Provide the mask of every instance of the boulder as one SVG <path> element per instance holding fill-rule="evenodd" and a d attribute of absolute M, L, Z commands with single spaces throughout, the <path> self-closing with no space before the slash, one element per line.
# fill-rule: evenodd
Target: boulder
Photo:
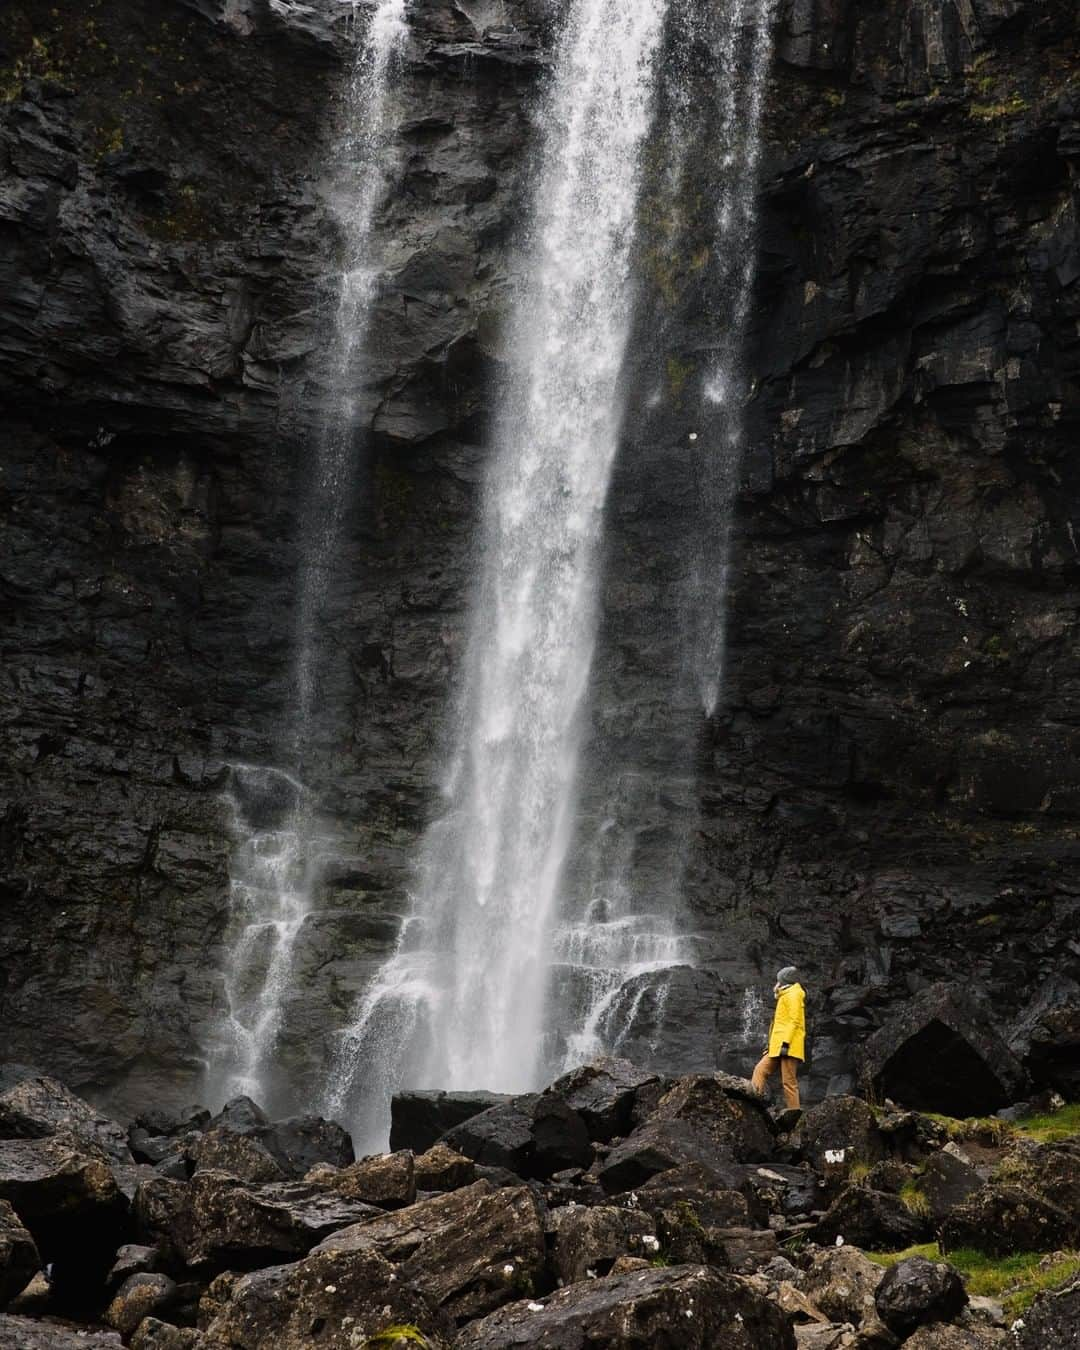
<path fill-rule="evenodd" d="M 669 1170 L 695 1164 L 711 1170 L 721 1170 L 734 1160 L 730 1147 L 717 1141 L 714 1135 L 695 1121 L 653 1118 L 647 1121 L 624 1140 L 613 1147 L 596 1170 L 597 1180 L 609 1195 L 637 1189 L 652 1177 Z"/>
<path fill-rule="evenodd" d="M 910 1163 L 919 1163 L 946 1145 L 949 1140 L 948 1132 L 942 1123 L 920 1112 L 907 1110 L 887 1109 L 876 1112 L 876 1125 L 888 1155 Z"/>
<path fill-rule="evenodd" d="M 128 1142 L 131 1153 L 136 1162 L 156 1166 L 171 1159 L 185 1162 L 185 1176 L 188 1150 L 195 1145 L 198 1135 L 192 1134 L 188 1140 L 166 1135 L 151 1135 L 144 1128 L 132 1126 L 128 1133 Z"/>
<path fill-rule="evenodd" d="M 734 1189 L 729 1175 L 697 1164 L 690 1164 L 657 1174 L 635 1191 L 620 1197 L 620 1203 L 634 1205 L 654 1214 L 677 1209 L 684 1212 L 696 1227 L 728 1227 L 744 1225 L 758 1217 L 764 1223 L 764 1210 L 752 1208 L 744 1192 Z"/>
<path fill-rule="evenodd" d="M 544 1179 L 565 1168 L 590 1165 L 594 1157 L 585 1121 L 560 1097 L 547 1092 L 514 1098 L 474 1116 L 447 1132 L 441 1141 L 449 1147 L 482 1165 L 504 1167 L 519 1177 Z"/>
<path fill-rule="evenodd" d="M 854 1163 L 869 1166 L 884 1158 L 885 1148 L 873 1112 L 864 1100 L 852 1096 L 827 1098 L 806 1110 L 798 1135 L 800 1152 L 812 1168 L 828 1182 L 838 1183 L 847 1177 Z"/>
<path fill-rule="evenodd" d="M 409 1329 L 408 1350 L 441 1350 L 450 1344 L 454 1326 L 446 1314 L 436 1310 L 425 1295 L 398 1278 L 392 1265 L 372 1249 L 320 1252 L 298 1262 L 252 1273 L 230 1282 L 223 1296 L 215 1289 L 204 1301 L 204 1312 L 211 1312 L 199 1350 L 308 1350 L 316 1343 L 320 1350 L 355 1350 L 359 1347 L 388 1347 L 398 1343 L 388 1336 L 389 1328 Z"/>
<path fill-rule="evenodd" d="M 584 1120 L 590 1139 L 608 1143 L 613 1137 L 626 1135 L 632 1128 L 634 1107 L 640 1090 L 659 1081 L 657 1075 L 641 1069 L 625 1059 L 606 1057 L 578 1067 L 555 1082 L 548 1091 L 561 1098 Z"/>
<path fill-rule="evenodd" d="M 842 1190 L 809 1234 L 811 1240 L 822 1245 L 831 1245 L 840 1237 L 847 1243 L 872 1251 L 890 1251 L 901 1250 L 925 1239 L 927 1226 L 924 1220 L 907 1208 L 899 1196 L 851 1184 Z"/>
<path fill-rule="evenodd" d="M 1078 1225 L 1076 1245 L 1080 1244 L 1080 1141 L 1070 1139 L 1036 1146 L 1023 1140 L 1000 1169 L 1002 1173 L 1076 1216 Z"/>
<path fill-rule="evenodd" d="M 95 1150 L 102 1150 L 107 1157 L 118 1163 L 132 1162 L 124 1128 L 71 1092 L 60 1081 L 21 1066 L 8 1065 L 0 1068 L 0 1139 L 40 1139 L 61 1133 Z"/>
<path fill-rule="evenodd" d="M 754 1229 L 746 1227 L 707 1229 L 709 1263 L 743 1275 L 754 1274 L 775 1260 L 779 1255 L 776 1233 L 768 1229 Z"/>
<path fill-rule="evenodd" d="M 192 1328 L 174 1326 L 149 1315 L 141 1322 L 129 1341 L 130 1350 L 201 1350 L 206 1344 L 199 1332 Z"/>
<path fill-rule="evenodd" d="M 219 1113 L 213 1117 L 206 1128 L 222 1128 L 243 1134 L 267 1126 L 271 1123 L 265 1112 L 250 1098 L 244 1095 L 239 1095 L 227 1102 Z"/>
<path fill-rule="evenodd" d="M 1037 994 L 1014 1022 L 1008 1033 L 1009 1048 L 1025 1066 L 1034 1080 L 1054 1087 L 1070 1100 L 1080 1099 L 1080 983 L 1066 974 L 1058 973 L 1039 983 Z"/>
<path fill-rule="evenodd" d="M 487 1313 L 543 1284 L 546 1255 L 544 1228 L 537 1199 L 527 1187 L 496 1187 L 485 1180 L 467 1187 L 434 1197 L 338 1231 L 316 1248 L 320 1252 L 374 1251 L 397 1267 L 398 1278 L 418 1290 L 458 1323 Z"/>
<path fill-rule="evenodd" d="M 119 1248 L 116 1258 L 107 1278 L 109 1289 L 115 1292 L 131 1275 L 156 1272 L 160 1264 L 160 1255 L 156 1247 L 136 1244 L 125 1244 Z"/>
<path fill-rule="evenodd" d="M 740 1178 L 740 1190 L 749 1200 L 753 1212 L 760 1213 L 762 1223 L 768 1214 L 791 1216 L 803 1215 L 818 1207 L 821 1185 L 817 1174 L 807 1166 L 798 1167 L 770 1162 L 761 1166 L 743 1165 L 736 1170 Z"/>
<path fill-rule="evenodd" d="M 23 1290 L 40 1268 L 41 1263 L 34 1240 L 8 1202 L 0 1200 L 0 1310 L 4 1307 Z"/>
<path fill-rule="evenodd" d="M 553 1262 L 559 1284 L 566 1285 L 587 1278 L 607 1275 L 620 1255 L 650 1259 L 660 1251 L 660 1243 L 656 1235 L 656 1224 L 651 1215 L 636 1210 L 607 1205 L 590 1208 L 583 1206 L 563 1207 L 552 1212 L 551 1223 L 554 1231 Z"/>
<path fill-rule="evenodd" d="M 391 1128 L 389 1145 L 391 1150 L 411 1149 L 417 1155 L 429 1148 L 455 1126 L 495 1106 L 513 1100 L 508 1095 L 486 1092 L 454 1092 L 413 1090 L 394 1094 L 391 1104 Z"/>
<path fill-rule="evenodd" d="M 937 1323 L 920 1328 L 902 1343 L 904 1350 L 992 1350 L 996 1347 L 1015 1349 L 1017 1342 L 1002 1329 L 983 1327 L 959 1326 Z M 1051 1344 L 1055 1350 L 1067 1346 L 1067 1342 L 1039 1342 L 1039 1350 L 1050 1350 Z"/>
<path fill-rule="evenodd" d="M 312 1169 L 306 1179 L 310 1182 L 334 1191 L 343 1196 L 385 1209 L 396 1209 L 414 1203 L 417 1191 L 414 1156 L 409 1150 L 367 1157 L 344 1168 L 338 1169 L 323 1166 Z"/>
<path fill-rule="evenodd" d="M 972 1194 L 960 1205 L 952 1209 L 941 1226 L 939 1240 L 943 1252 L 968 1247 L 993 1255 L 1004 1255 L 1024 1251 L 1046 1251 L 1075 1246 L 1080 1220 L 1076 1211 L 1068 1211 L 1025 1186 L 992 1180 Z"/>
<path fill-rule="evenodd" d="M 183 1267 L 184 1257 L 181 1249 L 189 1236 L 188 1214 L 190 1195 L 188 1184 L 175 1179 L 155 1176 L 137 1186 L 132 1203 L 132 1215 L 134 1234 L 141 1244 L 156 1250 L 164 1268 L 171 1269 Z"/>
<path fill-rule="evenodd" d="M 355 1156 L 351 1137 L 341 1125 L 318 1116 L 306 1115 L 274 1121 L 267 1125 L 256 1127 L 251 1132 L 276 1161 L 286 1176 L 293 1179 L 300 1179 L 312 1168 L 320 1164 L 343 1168 L 353 1163 Z"/>
<path fill-rule="evenodd" d="M 36 1243 L 41 1262 L 53 1265 L 53 1294 L 59 1301 L 78 1303 L 95 1300 L 103 1294 L 105 1279 L 124 1236 L 129 1206 L 111 1171 L 103 1148 L 88 1152 L 89 1146 L 72 1136 L 60 1133 L 45 1138 L 0 1141 L 0 1200 L 7 1200 Z"/>
<path fill-rule="evenodd" d="M 124 1350 L 120 1335 L 115 1332 L 80 1330 L 24 1317 L 0 1314 L 0 1350 Z"/>
<path fill-rule="evenodd" d="M 882 1277 L 882 1270 L 855 1247 L 830 1247 L 814 1252 L 809 1266 L 799 1282 L 800 1289 L 827 1318 L 836 1323 L 849 1323 L 856 1327 L 877 1319 L 875 1294 Z"/>
<path fill-rule="evenodd" d="M 210 1127 L 212 1117 L 210 1111 L 201 1105 L 193 1105 L 176 1112 L 160 1109 L 145 1110 L 136 1115 L 131 1130 L 139 1129 L 150 1136 L 178 1137 L 193 1132 L 202 1132 Z"/>
<path fill-rule="evenodd" d="M 964 1202 L 982 1186 L 982 1179 L 973 1166 L 949 1152 L 943 1150 L 931 1156 L 924 1165 L 918 1181 L 919 1189 L 925 1198 L 934 1228 L 939 1228 L 951 1212 Z"/>
<path fill-rule="evenodd" d="M 219 1172 L 197 1173 L 188 1186 L 182 1206 L 167 1223 L 169 1241 L 188 1267 L 251 1269 L 304 1255 L 330 1234 L 382 1213 L 369 1205 L 320 1186 L 301 1182 L 251 1184 Z"/>
<path fill-rule="evenodd" d="M 1066 1287 L 1041 1293 L 1019 1320 L 1021 1324 L 1014 1329 L 1012 1345 L 1018 1350 L 1080 1350 L 1080 1278 L 1074 1278 Z"/>
<path fill-rule="evenodd" d="M 436 1144 L 415 1159 L 414 1172 L 417 1190 L 423 1192 L 442 1192 L 451 1191 L 472 1183 L 476 1178 L 476 1166 L 473 1161 L 444 1144 Z"/>
<path fill-rule="evenodd" d="M 761 1162 L 771 1158 L 774 1144 L 773 1128 L 767 1108 L 749 1082 L 727 1074 L 718 1073 L 710 1075 L 689 1075 L 678 1080 L 661 1099 L 651 1118 L 658 1121 L 685 1121 L 697 1125 L 738 1162 Z"/>
<path fill-rule="evenodd" d="M 876 1291 L 875 1306 L 882 1321 L 899 1335 L 907 1336 L 921 1325 L 953 1321 L 967 1305 L 968 1297 L 959 1273 L 947 1264 L 931 1261 L 921 1256 L 913 1256 L 898 1262 L 887 1270 Z"/>
<path fill-rule="evenodd" d="M 519 1301 L 466 1327 L 455 1343 L 455 1350 L 512 1350 L 529 1345 L 543 1346 L 545 1350 L 735 1350 L 795 1350 L 795 1337 L 782 1310 L 738 1279 L 701 1266 L 674 1266 L 626 1273 L 575 1283 L 544 1298 Z"/>
<path fill-rule="evenodd" d="M 862 1045 L 858 1053 L 859 1074 L 864 1088 L 878 1095 L 887 1096 L 908 1107 L 962 1117 L 988 1114 L 1020 1098 L 1030 1084 L 1026 1072 L 995 1029 L 990 1005 L 967 984 L 937 984 L 920 991 Z"/>
<path fill-rule="evenodd" d="M 144 1318 L 165 1310 L 175 1300 L 177 1287 L 174 1281 L 164 1274 L 147 1272 L 130 1275 L 115 1294 L 104 1313 L 104 1321 L 126 1337 L 135 1331 Z"/>
<path fill-rule="evenodd" d="M 194 1145 L 191 1154 L 195 1174 L 209 1171 L 224 1172 L 245 1182 L 285 1181 L 285 1173 L 278 1162 L 261 1142 L 250 1133 L 238 1133 L 227 1127 L 218 1126 L 204 1133 Z"/>

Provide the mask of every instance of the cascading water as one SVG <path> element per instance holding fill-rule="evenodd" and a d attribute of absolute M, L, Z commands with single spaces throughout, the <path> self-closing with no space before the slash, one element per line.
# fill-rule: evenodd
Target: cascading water
<path fill-rule="evenodd" d="M 713 255 L 713 282 L 719 342 L 704 388 L 705 405 L 698 445 L 701 529 L 691 584 L 691 622 L 696 634 L 693 661 L 703 709 L 711 717 L 719 700 L 723 671 L 732 510 L 743 446 L 745 404 L 750 394 L 744 358 L 747 325 L 757 258 L 756 207 L 761 148 L 761 118 L 773 47 L 773 21 L 778 0 L 722 0 L 715 15 L 717 30 L 720 159 L 717 167 L 719 188 Z"/>
<path fill-rule="evenodd" d="M 406 0 L 378 0 L 364 25 L 358 3 L 349 3 L 351 25 L 357 41 L 332 168 L 331 199 L 342 242 L 342 259 L 321 429 L 300 521 L 301 546 L 293 653 L 294 699 L 281 753 L 289 762 L 300 763 L 313 740 L 313 713 L 319 674 L 321 610 L 339 548 L 354 475 L 358 391 L 362 386 L 362 357 L 380 272 L 373 244 L 373 224 L 393 175 L 391 77 L 406 37 Z M 312 796 L 295 775 L 271 768 L 232 765 L 229 799 L 232 819 L 230 922 L 231 941 L 223 975 L 227 1009 L 218 1044 L 210 1049 L 209 1091 L 220 1098 L 243 1092 L 272 1103 L 274 1096 L 272 1067 L 289 992 L 294 950 L 327 860 L 335 856 L 334 840 L 321 832 Z"/>
<path fill-rule="evenodd" d="M 425 836 L 413 915 L 346 1033 L 326 1108 L 356 1119 L 361 1144 L 385 1144 L 390 1087 L 407 1079 L 413 1085 L 524 1090 L 536 1082 L 560 882 L 574 819 L 582 708 L 593 654 L 598 561 L 605 498 L 621 426 L 620 374 L 633 311 L 632 252 L 644 143 L 651 123 L 655 67 L 668 0 L 572 0 L 560 41 L 552 87 L 541 116 L 542 151 L 532 207 L 527 265 L 510 326 L 507 378 L 486 502 L 483 559 L 473 614 L 457 741 L 446 790 L 447 810 Z"/>

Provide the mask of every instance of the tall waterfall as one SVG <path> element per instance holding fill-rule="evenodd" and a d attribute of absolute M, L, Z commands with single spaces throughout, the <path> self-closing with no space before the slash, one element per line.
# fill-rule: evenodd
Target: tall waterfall
<path fill-rule="evenodd" d="M 704 388 L 705 407 L 698 447 L 701 528 L 692 579 L 691 620 L 695 628 L 693 661 L 703 710 L 711 717 L 719 700 L 723 672 L 731 519 L 743 446 L 745 404 L 751 393 L 744 359 L 747 323 L 757 260 L 756 207 L 761 147 L 761 118 L 773 47 L 773 22 L 778 0 L 723 0 L 717 9 L 719 120 L 718 198 L 713 252 L 715 311 L 719 342 Z"/>
<path fill-rule="evenodd" d="M 393 170 L 391 150 L 391 88 L 394 66 L 406 39 L 405 0 L 379 0 L 364 25 L 356 2 L 351 15 L 357 42 L 331 169 L 332 207 L 339 226 L 342 250 L 323 417 L 300 516 L 300 555 L 293 653 L 293 704 L 282 738 L 281 754 L 291 765 L 300 762 L 313 737 L 313 715 L 319 675 L 321 611 L 331 579 L 355 474 L 357 394 L 362 385 L 364 347 L 380 272 L 372 238 L 375 216 L 386 195 Z M 334 854 L 333 840 L 321 833 L 313 796 L 293 773 L 263 766 L 232 765 L 229 798 L 232 826 L 230 944 L 223 974 L 227 1009 L 218 1045 L 211 1050 L 210 1089 L 221 1098 L 241 1092 L 272 1102 L 275 1089 L 273 1066 L 289 991 L 295 943 L 308 916 L 325 861 Z"/>
<path fill-rule="evenodd" d="M 327 1109 L 351 1112 L 358 1095 L 360 1143 L 384 1144 L 390 1088 L 406 1079 L 415 1085 L 522 1090 L 535 1086 L 561 876 L 573 826 L 582 711 L 593 655 L 599 547 L 605 498 L 621 426 L 620 375 L 633 312 L 632 254 L 644 142 L 651 124 L 655 68 L 668 0 L 572 0 L 557 52 L 554 80 L 541 119 L 542 150 L 533 195 L 526 262 L 509 329 L 507 378 L 486 497 L 481 570 L 476 592 L 455 749 L 445 787 L 446 811 L 425 836 L 413 909 L 395 953 L 364 997 L 344 1042 Z"/>

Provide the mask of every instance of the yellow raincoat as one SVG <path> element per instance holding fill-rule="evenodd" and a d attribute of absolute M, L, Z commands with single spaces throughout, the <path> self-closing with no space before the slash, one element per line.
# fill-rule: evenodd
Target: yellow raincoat
<path fill-rule="evenodd" d="M 783 989 L 777 996 L 777 1001 L 768 1044 L 768 1055 L 775 1058 L 780 1056 L 782 1045 L 787 1042 L 789 1056 L 802 1061 L 805 1057 L 805 991 L 798 982 Z"/>

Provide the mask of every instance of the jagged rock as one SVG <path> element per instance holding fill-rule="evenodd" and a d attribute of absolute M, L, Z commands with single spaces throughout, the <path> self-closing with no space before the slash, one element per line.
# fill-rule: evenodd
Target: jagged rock
<path fill-rule="evenodd" d="M 554 1231 L 553 1259 L 555 1271 L 560 1284 L 570 1284 L 586 1278 L 607 1275 L 620 1255 L 649 1259 L 660 1251 L 655 1222 L 651 1215 L 639 1211 L 611 1206 L 586 1207 L 575 1206 L 558 1208 L 550 1215 Z"/>
<path fill-rule="evenodd" d="M 634 1190 L 658 1174 L 690 1165 L 698 1165 L 710 1170 L 720 1170 L 734 1160 L 729 1146 L 719 1143 L 709 1131 L 694 1121 L 653 1118 L 647 1121 L 623 1141 L 614 1146 L 596 1169 L 597 1180 L 609 1195 Z"/>
<path fill-rule="evenodd" d="M 948 1134 L 943 1124 L 915 1111 L 885 1110 L 876 1114 L 876 1125 L 885 1147 L 891 1155 L 908 1162 L 918 1163 L 940 1150 L 948 1141 Z"/>
<path fill-rule="evenodd" d="M 555 1082 L 548 1091 L 563 1099 L 585 1122 L 590 1139 L 607 1143 L 615 1136 L 625 1136 L 631 1129 L 635 1103 L 642 1088 L 659 1082 L 657 1075 L 646 1071 L 624 1059 L 604 1057 L 577 1068 Z"/>
<path fill-rule="evenodd" d="M 938 1228 L 955 1208 L 965 1202 L 982 1184 L 982 1179 L 973 1166 L 952 1154 L 943 1150 L 929 1157 L 924 1166 L 918 1181 L 919 1188 L 926 1200 L 934 1227 Z"/>
<path fill-rule="evenodd" d="M 1057 971 L 1040 984 L 1034 998 L 1013 1022 L 1008 1035 L 1009 1048 L 1038 1082 L 1051 1084 L 1071 1100 L 1080 1099 L 1080 982 Z"/>
<path fill-rule="evenodd" d="M 0 1200 L 0 1310 L 4 1307 L 24 1289 L 40 1267 L 41 1263 L 33 1238 L 20 1221 L 14 1210 L 7 1201 Z"/>
<path fill-rule="evenodd" d="M 1076 1245 L 1079 1219 L 1075 1210 L 1070 1212 L 1026 1187 L 1006 1182 L 991 1181 L 969 1196 L 967 1200 L 952 1209 L 940 1227 L 939 1240 L 944 1253 L 966 1246 L 993 1255 L 1005 1255 L 1022 1251 L 1045 1251 Z"/>
<path fill-rule="evenodd" d="M 300 1180 L 312 1167 L 321 1164 L 344 1168 L 353 1163 L 355 1156 L 351 1138 L 346 1130 L 338 1124 L 318 1116 L 308 1115 L 279 1120 L 252 1130 L 253 1134 L 277 1162 L 285 1176 Z"/>
<path fill-rule="evenodd" d="M 820 1220 L 815 1225 L 810 1235 L 812 1240 L 823 1245 L 831 1244 L 840 1236 L 846 1243 L 872 1251 L 891 1251 L 900 1250 L 922 1241 L 926 1235 L 926 1222 L 906 1207 L 900 1197 L 855 1185 L 843 1189 Z"/>
<path fill-rule="evenodd" d="M 872 1110 L 863 1099 L 850 1096 L 828 1098 L 805 1111 L 799 1132 L 799 1144 L 802 1154 L 817 1173 L 834 1182 L 846 1177 L 853 1164 L 872 1165 L 884 1156 L 884 1145 Z"/>
<path fill-rule="evenodd" d="M 917 1255 L 898 1262 L 887 1270 L 876 1291 L 875 1303 L 879 1316 L 893 1330 L 901 1335 L 908 1335 L 922 1324 L 950 1322 L 960 1314 L 969 1300 L 961 1276 L 951 1267 Z"/>
<path fill-rule="evenodd" d="M 512 1099 L 509 1095 L 486 1092 L 456 1092 L 416 1090 L 393 1094 L 391 1105 L 391 1128 L 389 1146 L 394 1151 L 408 1149 L 418 1155 L 432 1146 L 457 1125 L 498 1105 L 509 1103 Z"/>
<path fill-rule="evenodd" d="M 518 1302 L 468 1326 L 455 1343 L 455 1350 L 505 1350 L 526 1345 L 542 1345 L 550 1350 L 632 1350 L 645 1346 L 658 1350 L 794 1350 L 795 1338 L 781 1310 L 738 1280 L 700 1266 L 677 1266 L 634 1272 L 579 1282 L 541 1299 Z"/>
<path fill-rule="evenodd" d="M 484 1314 L 542 1285 L 546 1257 L 544 1230 L 537 1200 L 528 1188 L 495 1187 L 483 1180 L 467 1187 L 423 1200 L 413 1205 L 338 1231 L 320 1245 L 318 1252 L 374 1251 L 397 1266 L 399 1278 L 420 1291 L 458 1323 Z"/>
<path fill-rule="evenodd" d="M 103 1150 L 91 1157 L 84 1141 L 59 1133 L 41 1139 L 0 1141 L 0 1199 L 6 1199 L 34 1239 L 41 1261 L 53 1265 L 53 1293 L 59 1300 L 79 1303 L 99 1297 L 123 1235 L 129 1205 L 116 1183 Z"/>
<path fill-rule="evenodd" d="M 114 1332 L 80 1330 L 24 1317 L 0 1314 L 0 1350 L 122 1350 L 123 1344 L 119 1335 Z"/>
<path fill-rule="evenodd" d="M 757 1230 L 745 1227 L 709 1229 L 709 1262 L 742 1275 L 749 1275 L 757 1272 L 777 1258 L 779 1254 L 776 1233 L 770 1230 Z"/>
<path fill-rule="evenodd" d="M 748 1081 L 719 1073 L 713 1075 L 691 1075 L 678 1080 L 661 1099 L 651 1119 L 658 1121 L 686 1121 L 701 1127 L 722 1148 L 728 1149 L 737 1162 L 760 1162 L 771 1158 L 775 1138 L 768 1110 Z"/>
<path fill-rule="evenodd" d="M 293 1182 L 271 1183 L 244 1183 L 222 1172 L 197 1173 L 187 1187 L 178 1211 L 165 1219 L 166 1239 L 188 1266 L 198 1267 L 246 1269 L 304 1255 L 330 1234 L 382 1212 L 371 1206 L 316 1185 Z"/>
<path fill-rule="evenodd" d="M 1046 1199 L 1077 1215 L 1080 1226 L 1080 1140 L 1070 1139 L 1035 1146 L 1022 1140 L 1015 1151 L 1001 1166 L 998 1173 L 1034 1190 Z"/>
<path fill-rule="evenodd" d="M 1017 1344 L 1004 1330 L 984 1327 L 963 1327 L 936 1323 L 920 1328 L 903 1342 L 904 1350 L 991 1350 L 995 1347 L 1003 1347 L 1007 1344 L 1011 1349 Z M 1046 1346 L 1044 1341 L 1039 1347 Z"/>
<path fill-rule="evenodd" d="M 923 989 L 866 1041 L 859 1052 L 860 1078 L 869 1089 L 890 1097 L 908 1107 L 963 1117 L 987 1114 L 1021 1097 L 1028 1083 L 1026 1073 L 994 1028 L 992 1012 L 986 1000 L 978 996 L 969 985 L 942 984 Z"/>
<path fill-rule="evenodd" d="M 1080 1279 L 1075 1278 L 1063 1288 L 1041 1293 L 1019 1320 L 1021 1325 L 1013 1329 L 1013 1343 L 1018 1350 L 1076 1350 L 1080 1345 Z"/>
<path fill-rule="evenodd" d="M 222 1109 L 208 1124 L 207 1129 L 224 1129 L 240 1134 L 246 1134 L 269 1126 L 271 1122 L 264 1110 L 250 1098 L 245 1095 L 240 1095 L 227 1101 Z"/>
<path fill-rule="evenodd" d="M 451 1191 L 470 1184 L 476 1179 L 476 1166 L 474 1162 L 444 1144 L 436 1144 L 415 1159 L 415 1180 L 418 1191 Z"/>
<path fill-rule="evenodd" d="M 833 1322 L 848 1323 L 856 1327 L 877 1319 L 875 1294 L 884 1272 L 855 1247 L 845 1246 L 825 1248 L 814 1253 L 809 1266 L 799 1283 L 803 1293 Z"/>
<path fill-rule="evenodd" d="M 206 1344 L 194 1328 L 176 1326 L 150 1316 L 143 1319 L 129 1341 L 130 1350 L 198 1350 Z"/>
<path fill-rule="evenodd" d="M 62 1133 L 95 1149 L 101 1149 L 117 1163 L 131 1163 L 125 1129 L 71 1092 L 59 1081 L 27 1067 L 9 1064 L 0 1067 L 0 1139 L 39 1139 Z"/>
<path fill-rule="evenodd" d="M 131 1153 L 136 1162 L 157 1166 L 164 1162 L 178 1162 L 186 1168 L 187 1160 L 187 1148 L 195 1143 L 195 1137 L 185 1141 L 166 1135 L 151 1135 L 144 1128 L 132 1126 L 128 1134 L 128 1142 Z"/>
<path fill-rule="evenodd" d="M 409 1150 L 402 1150 L 394 1153 L 370 1156 L 341 1169 L 321 1167 L 313 1169 L 306 1179 L 352 1200 L 358 1200 L 383 1209 L 395 1209 L 410 1205 L 416 1200 L 417 1188 L 414 1156 Z"/>
<path fill-rule="evenodd" d="M 135 1116 L 132 1128 L 142 1130 L 147 1136 L 175 1138 L 189 1133 L 202 1132 L 210 1127 L 212 1116 L 208 1109 L 199 1105 L 192 1105 L 177 1111 L 158 1109 L 143 1110 Z"/>
<path fill-rule="evenodd" d="M 796 1344 L 799 1350 L 856 1350 L 856 1333 L 849 1324 L 823 1323 L 804 1323 L 795 1327 Z"/>
<path fill-rule="evenodd" d="M 104 1313 L 104 1321 L 127 1337 L 135 1331 L 144 1318 L 163 1311 L 175 1300 L 177 1288 L 175 1282 L 163 1273 L 144 1272 L 129 1276 L 115 1294 Z"/>
<path fill-rule="evenodd" d="M 860 1178 L 860 1184 L 870 1189 L 897 1195 L 905 1185 L 912 1183 L 916 1175 L 916 1171 L 914 1167 L 895 1158 L 886 1158 L 872 1166 L 867 1174 Z"/>
<path fill-rule="evenodd" d="M 803 1215 L 818 1207 L 821 1185 L 817 1174 L 807 1166 L 797 1167 L 771 1162 L 760 1166 L 746 1166 L 742 1168 L 741 1191 L 755 1200 L 755 1211 L 763 1216 L 769 1213 L 788 1216 Z"/>
<path fill-rule="evenodd" d="M 178 1179 L 154 1176 L 137 1187 L 132 1203 L 132 1216 L 135 1235 L 140 1243 L 157 1251 L 166 1269 L 180 1268 L 184 1263 L 183 1245 L 188 1239 L 188 1214 L 190 1198 L 189 1187 Z"/>
<path fill-rule="evenodd" d="M 308 1350 L 316 1336 L 318 1345 L 329 1350 L 355 1350 L 356 1346 L 392 1344 L 375 1338 L 392 1326 L 414 1328 L 417 1344 L 440 1350 L 449 1345 L 454 1323 L 443 1313 L 436 1311 L 427 1297 L 396 1276 L 393 1265 L 371 1249 L 316 1253 L 294 1264 L 270 1268 L 230 1281 L 224 1292 L 215 1290 L 203 1303 L 205 1334 L 200 1350 L 260 1350 L 272 1345 L 281 1350 Z"/>
<path fill-rule="evenodd" d="M 136 1244 L 125 1244 L 119 1248 L 113 1265 L 107 1276 L 109 1289 L 114 1291 L 132 1275 L 146 1273 L 156 1273 L 160 1263 L 160 1255 L 156 1247 Z"/>
<path fill-rule="evenodd" d="M 551 1092 L 514 1098 L 470 1118 L 446 1133 L 442 1140 L 447 1146 L 482 1165 L 504 1167 L 520 1178 L 546 1178 L 567 1167 L 588 1165 L 594 1157 L 585 1123 L 561 1098 Z"/>
<path fill-rule="evenodd" d="M 192 1149 L 191 1154 L 195 1174 L 211 1171 L 223 1172 L 244 1181 L 257 1182 L 284 1181 L 285 1173 L 277 1161 L 260 1141 L 249 1134 L 238 1133 L 226 1126 L 213 1128 L 202 1135 Z"/>
<path fill-rule="evenodd" d="M 751 1208 L 745 1193 L 736 1189 L 729 1183 L 739 1178 L 736 1169 L 733 1176 L 696 1164 L 691 1164 L 656 1174 L 635 1191 L 618 1197 L 620 1204 L 638 1206 L 653 1214 L 671 1210 L 685 1211 L 691 1217 L 691 1221 L 704 1227 L 728 1227 L 744 1225 L 753 1218 L 764 1222 L 765 1212 L 763 1207 Z"/>

